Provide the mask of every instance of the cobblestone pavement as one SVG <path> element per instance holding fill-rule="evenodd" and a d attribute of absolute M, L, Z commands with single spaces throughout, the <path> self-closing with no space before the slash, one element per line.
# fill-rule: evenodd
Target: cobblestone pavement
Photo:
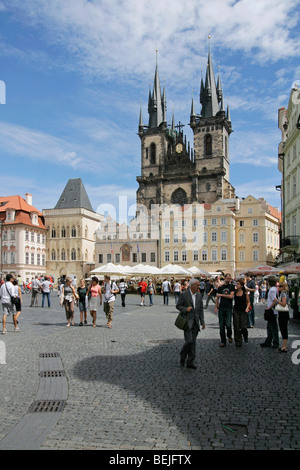
<path fill-rule="evenodd" d="M 211 305 L 205 312 L 206 329 L 199 334 L 197 341 L 197 371 L 179 367 L 179 352 L 183 342 L 183 334 L 173 325 L 178 312 L 171 297 L 169 306 L 164 306 L 162 296 L 156 296 L 153 307 L 139 305 L 139 296 L 127 296 L 126 308 L 122 308 L 117 297 L 112 330 L 107 328 L 102 308 L 98 313 L 97 328 L 92 328 L 90 315 L 86 326 L 79 327 L 79 313 L 77 307 L 74 327 L 66 328 L 65 312 L 59 305 L 57 293 L 51 294 L 52 308 L 30 308 L 30 294 L 25 295 L 20 320 L 20 333 L 15 333 L 10 317 L 7 326 L 7 335 L 0 335 L 0 401 L 0 449 L 66 449 L 187 451 L 198 449 L 251 450 L 300 449 L 300 366 L 294 359 L 300 358 L 293 346 L 300 337 L 300 325 L 292 320 L 289 324 L 289 349 L 287 354 L 279 354 L 276 350 L 261 348 L 260 344 L 266 336 L 266 324 L 263 318 L 264 305 L 256 305 L 256 326 L 249 330 L 249 342 L 238 349 L 232 343 L 223 348 L 219 347 L 218 321 Z"/>

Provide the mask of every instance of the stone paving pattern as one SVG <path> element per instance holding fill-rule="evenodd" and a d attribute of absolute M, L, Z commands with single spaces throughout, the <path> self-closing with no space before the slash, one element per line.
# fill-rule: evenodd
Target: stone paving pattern
<path fill-rule="evenodd" d="M 179 352 L 183 342 L 183 333 L 173 326 L 177 313 L 172 296 L 169 306 L 164 306 L 161 295 L 155 296 L 153 307 L 140 307 L 138 295 L 128 295 L 125 309 L 121 307 L 120 295 L 117 299 L 112 329 L 107 329 L 103 310 L 99 308 L 96 328 L 92 327 L 89 314 L 87 326 L 79 327 L 79 313 L 76 307 L 75 326 L 66 329 L 64 309 L 59 306 L 57 295 L 55 291 L 51 294 L 52 308 L 30 308 L 30 294 L 25 294 L 20 319 L 20 332 L 15 334 L 11 318 L 8 319 L 7 334 L 0 337 L 5 344 L 7 364 L 0 364 L 0 449 L 6 449 L 8 440 L 13 443 L 10 448 L 20 449 L 129 450 L 195 450 L 202 449 L 247 450 L 300 449 L 300 366 L 292 363 L 292 342 L 300 339 L 300 324 L 294 321 L 289 322 L 289 352 L 281 355 L 275 350 L 260 347 L 266 336 L 266 324 L 263 318 L 264 305 L 256 305 L 256 323 L 254 328 L 249 330 L 249 343 L 235 349 L 234 343 L 220 349 L 218 321 L 211 304 L 205 312 L 206 329 L 199 334 L 197 341 L 197 370 L 181 369 L 179 363 Z M 59 353 L 66 383 L 55 386 L 66 399 L 63 409 L 54 416 L 44 411 L 30 417 L 29 409 L 37 398 L 42 383 L 40 353 Z M 40 427 L 40 437 L 33 443 L 29 436 Z"/>

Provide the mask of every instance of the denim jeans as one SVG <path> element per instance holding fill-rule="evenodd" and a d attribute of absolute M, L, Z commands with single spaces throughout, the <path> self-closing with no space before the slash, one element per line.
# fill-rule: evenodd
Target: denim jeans
<path fill-rule="evenodd" d="M 231 324 L 232 314 L 232 307 L 230 308 L 221 308 L 220 306 L 219 311 L 219 325 L 221 341 L 224 344 L 226 344 L 226 339 L 225 328 L 227 331 L 227 337 L 228 339 L 232 338 L 232 328 Z"/>
<path fill-rule="evenodd" d="M 43 292 L 42 295 L 42 307 L 44 307 L 45 296 L 46 298 L 47 296 L 48 303 L 48 307 L 50 307 L 50 293 L 47 293 Z"/>
<path fill-rule="evenodd" d="M 177 304 L 180 296 L 180 292 L 175 291 L 174 293 L 175 301 L 175 306 Z"/>
<path fill-rule="evenodd" d="M 169 301 L 169 292 L 163 292 L 164 304 L 167 305 L 168 305 Z"/>
<path fill-rule="evenodd" d="M 151 307 L 153 305 L 153 301 L 154 293 L 149 293 L 149 300 Z"/>

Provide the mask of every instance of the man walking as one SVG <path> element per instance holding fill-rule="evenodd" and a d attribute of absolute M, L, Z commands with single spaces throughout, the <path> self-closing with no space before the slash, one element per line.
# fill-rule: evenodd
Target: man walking
<path fill-rule="evenodd" d="M 3 283 L 0 289 L 0 295 L 2 304 L 3 312 L 3 334 L 6 334 L 6 323 L 7 315 L 13 315 L 13 321 L 15 329 L 15 332 L 19 330 L 17 322 L 17 318 L 14 306 L 12 302 L 12 297 L 15 297 L 14 289 L 13 284 L 14 278 L 12 274 L 6 274 L 6 282 Z"/>
<path fill-rule="evenodd" d="M 231 275 L 226 273 L 225 278 L 225 282 L 218 288 L 216 296 L 215 313 L 217 313 L 219 307 L 219 323 L 221 342 L 220 346 L 222 347 L 226 346 L 226 338 L 225 329 L 227 330 L 227 334 L 228 342 L 232 344 L 232 328 L 231 324 L 232 318 L 232 311 L 233 307 L 232 300 L 234 296 L 235 288 L 231 281 Z"/>
<path fill-rule="evenodd" d="M 248 314 L 248 326 L 253 329 L 255 321 L 254 304 L 254 295 L 256 288 L 256 286 L 254 280 L 253 280 L 251 275 L 247 273 L 246 276 L 246 289 L 249 295 L 250 302 L 251 306 L 251 309 Z"/>
<path fill-rule="evenodd" d="M 188 319 L 188 328 L 184 332 L 185 343 L 182 348 L 180 354 L 180 365 L 184 367 L 187 358 L 187 368 L 196 369 L 196 365 L 194 364 L 196 349 L 196 339 L 200 330 L 200 323 L 203 329 L 205 328 L 203 308 L 203 302 L 201 294 L 199 292 L 199 281 L 196 279 L 192 279 L 189 284 L 189 288 L 181 293 L 176 307 L 184 317 Z"/>
<path fill-rule="evenodd" d="M 31 303 L 30 307 L 34 307 L 32 306 L 38 307 L 38 295 L 40 287 L 40 281 L 38 280 L 38 276 L 34 276 L 36 277 L 32 279 L 31 286 L 31 295 L 32 295 L 31 299 Z"/>
<path fill-rule="evenodd" d="M 42 307 L 44 307 L 45 297 L 47 298 L 48 304 L 49 309 L 51 305 L 50 300 L 50 288 L 52 285 L 48 278 L 49 277 L 45 277 L 44 281 L 42 282 L 40 286 L 42 290 Z"/>

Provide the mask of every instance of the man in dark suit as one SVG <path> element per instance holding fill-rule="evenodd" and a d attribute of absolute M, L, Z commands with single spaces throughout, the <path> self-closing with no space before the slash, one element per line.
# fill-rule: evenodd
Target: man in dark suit
<path fill-rule="evenodd" d="M 195 358 L 196 344 L 196 339 L 200 329 L 200 323 L 203 329 L 205 328 L 202 297 L 199 291 L 199 281 L 196 279 L 192 279 L 189 283 L 189 288 L 181 293 L 176 307 L 184 317 L 188 319 L 188 328 L 184 332 L 185 343 L 180 353 L 180 365 L 183 367 L 187 358 L 187 368 L 197 369 L 194 363 Z"/>

